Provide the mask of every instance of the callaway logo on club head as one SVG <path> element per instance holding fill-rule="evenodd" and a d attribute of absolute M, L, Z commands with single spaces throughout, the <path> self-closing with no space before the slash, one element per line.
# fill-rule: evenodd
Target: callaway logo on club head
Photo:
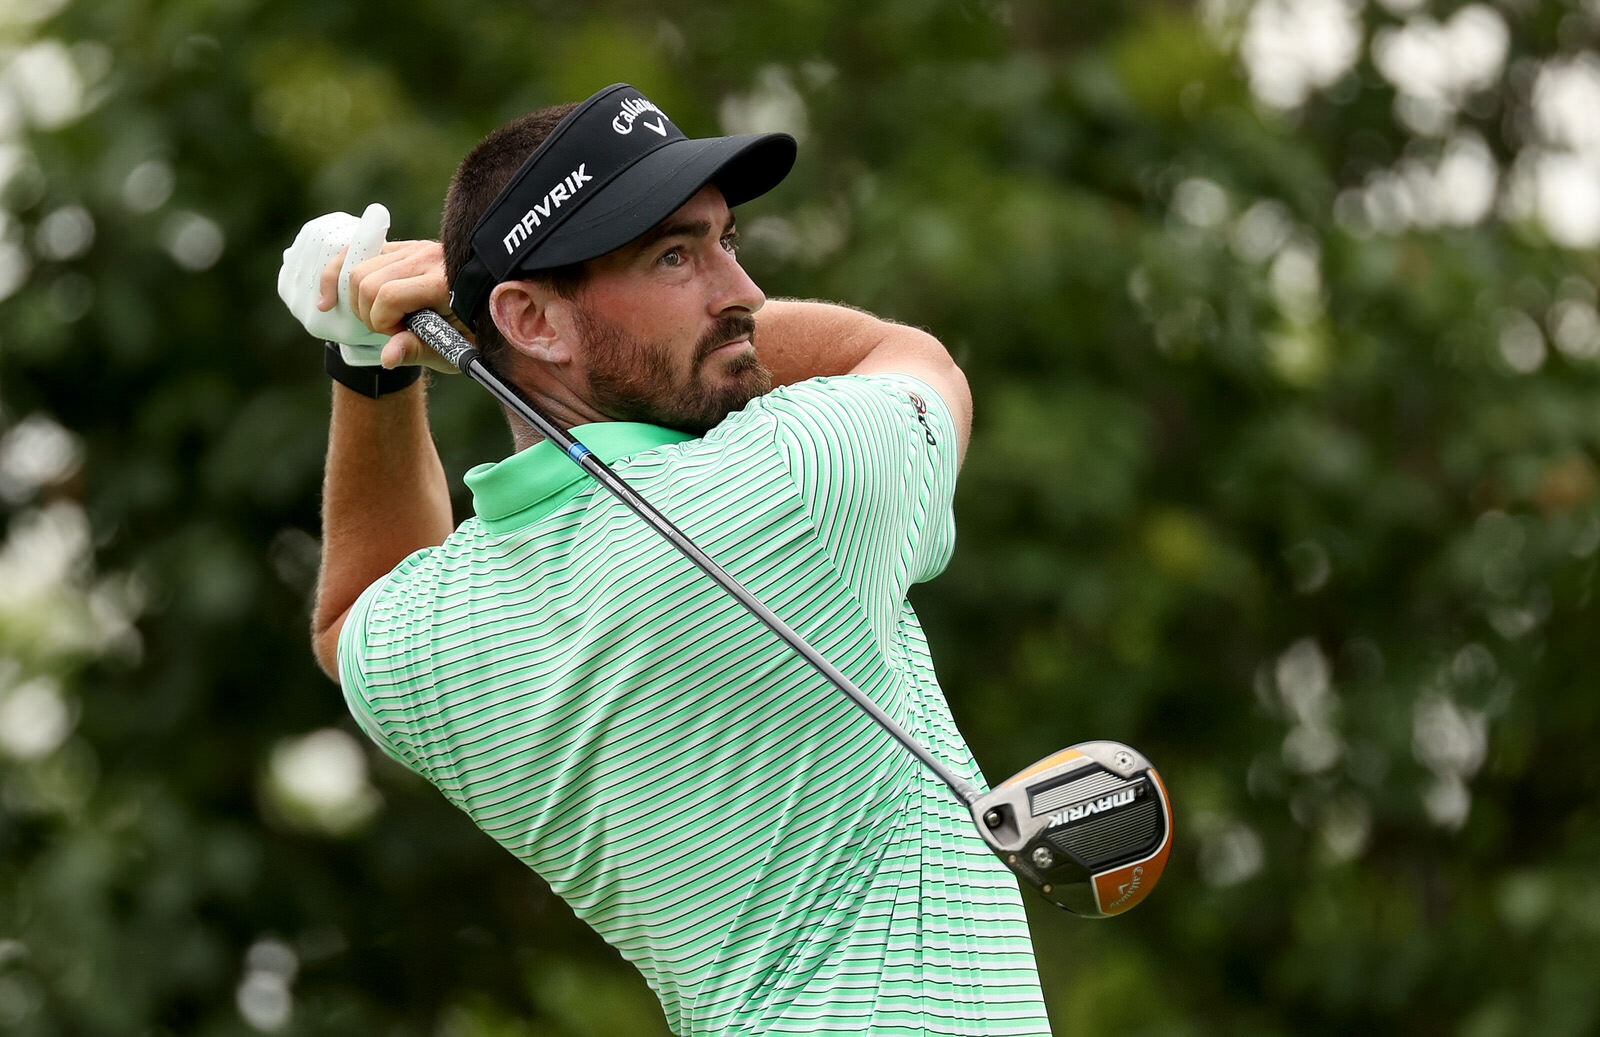
<path fill-rule="evenodd" d="M 1130 805 L 1139 797 L 1139 787 L 1135 785 L 1127 787 L 1104 796 L 1072 805 L 1049 815 L 1046 827 L 1051 828 L 1072 824 L 1093 816 Z"/>
<path fill-rule="evenodd" d="M 1142 878 L 1144 874 L 1144 869 L 1141 865 L 1132 869 L 1130 881 L 1119 885 L 1118 890 L 1120 894 L 1119 898 L 1105 907 L 1108 911 L 1120 906 L 1136 893 L 1137 893 L 1142 885 Z"/>
<path fill-rule="evenodd" d="M 667 118 L 656 105 L 641 97 L 630 97 L 622 100 L 619 113 L 612 119 L 611 126 L 616 133 L 623 135 L 631 133 L 637 120 L 646 128 L 663 137 L 667 135 Z M 657 113 L 654 120 L 642 120 L 642 116 L 651 112 Z"/>

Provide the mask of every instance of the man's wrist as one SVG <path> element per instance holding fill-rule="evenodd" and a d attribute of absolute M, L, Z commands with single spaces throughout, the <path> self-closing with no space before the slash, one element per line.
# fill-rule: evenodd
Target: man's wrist
<path fill-rule="evenodd" d="M 423 368 L 419 366 L 410 366 L 387 369 L 380 366 L 360 366 L 347 364 L 343 359 L 339 345 L 333 342 L 325 342 L 324 370 L 334 380 L 355 392 L 367 397 L 375 399 L 401 391 L 409 387 L 421 377 Z"/>

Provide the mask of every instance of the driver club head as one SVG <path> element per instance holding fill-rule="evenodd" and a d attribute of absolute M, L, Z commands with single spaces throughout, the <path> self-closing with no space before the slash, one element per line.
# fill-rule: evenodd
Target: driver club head
<path fill-rule="evenodd" d="M 1058 906 L 1084 917 L 1103 918 L 1123 913 L 1143 900 L 1158 882 L 1170 853 L 1172 826 L 1170 801 L 1160 777 L 1143 754 L 1115 741 L 1089 741 L 1066 748 L 1021 771 L 972 803 L 972 812 L 979 831 L 992 850 L 1026 883 Z"/>

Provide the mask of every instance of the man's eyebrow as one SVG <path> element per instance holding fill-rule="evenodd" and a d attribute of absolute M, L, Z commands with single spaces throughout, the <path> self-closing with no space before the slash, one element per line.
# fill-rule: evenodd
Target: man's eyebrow
<path fill-rule="evenodd" d="M 637 252 L 644 252 L 656 243 L 666 238 L 679 237 L 701 238 L 711 234 L 711 223 L 704 219 L 667 222 L 658 225 L 637 240 L 634 247 Z M 735 232 L 735 216 L 730 212 L 723 234 Z"/>
<path fill-rule="evenodd" d="M 710 222 L 706 220 L 686 220 L 684 221 L 670 221 L 659 224 L 639 239 L 636 245 L 636 250 L 641 252 L 647 250 L 656 243 L 666 238 L 683 236 L 693 238 L 704 237 L 710 234 L 711 228 Z"/>

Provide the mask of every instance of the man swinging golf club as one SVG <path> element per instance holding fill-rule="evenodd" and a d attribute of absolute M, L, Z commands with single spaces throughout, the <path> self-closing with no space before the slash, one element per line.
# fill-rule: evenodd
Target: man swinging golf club
<path fill-rule="evenodd" d="M 634 88 L 617 84 L 578 104 L 535 112 L 493 132 L 461 162 L 446 201 L 440 244 L 383 242 L 387 214 L 313 220 L 286 254 L 279 293 L 312 332 L 331 339 L 326 365 L 335 382 L 324 494 L 324 554 L 314 618 L 315 651 L 366 732 L 532 868 L 646 977 L 677 1034 L 1041 1034 L 1049 1032 L 1017 884 L 944 784 L 664 540 L 513 414 L 517 453 L 467 473 L 475 514 L 455 529 L 415 365 L 455 370 L 403 325 L 407 313 L 448 307 L 494 370 L 655 505 L 963 783 L 983 780 L 947 709 L 907 590 L 943 569 L 953 548 L 952 492 L 968 434 L 971 403 L 964 376 L 930 335 L 839 306 L 767 300 L 738 264 L 732 206 L 768 191 L 790 170 L 795 142 L 781 134 L 691 139 Z"/>

